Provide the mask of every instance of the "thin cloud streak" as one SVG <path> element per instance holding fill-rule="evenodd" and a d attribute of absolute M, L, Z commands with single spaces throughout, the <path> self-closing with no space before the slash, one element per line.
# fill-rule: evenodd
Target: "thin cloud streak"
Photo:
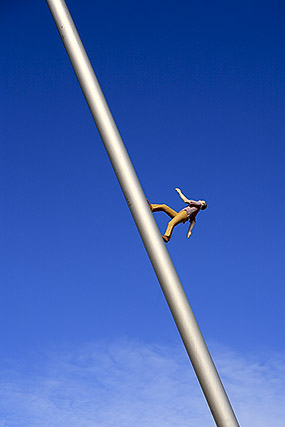
<path fill-rule="evenodd" d="M 55 426 L 106 427 L 117 426 L 122 427 L 135 425 L 139 427 L 198 426 L 204 427 L 214 425 L 212 418 L 194 374 L 185 355 L 181 351 L 165 347 L 145 344 L 127 340 L 110 343 L 89 344 L 78 350 L 58 351 L 39 357 L 33 366 L 18 367 L 12 366 L 8 369 L 2 370 L 0 378 L 0 427 L 34 426 L 51 427 Z M 247 358 L 222 347 L 215 346 L 218 350 L 215 355 L 215 360 L 232 403 L 242 426 L 279 427 L 284 426 L 285 410 L 282 404 L 285 397 L 284 383 L 285 375 L 285 362 L 280 358 L 273 358 L 263 363 L 256 357 Z"/>

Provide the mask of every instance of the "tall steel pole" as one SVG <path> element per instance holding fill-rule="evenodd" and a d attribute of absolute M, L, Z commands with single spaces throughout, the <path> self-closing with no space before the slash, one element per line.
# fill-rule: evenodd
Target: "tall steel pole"
<path fill-rule="evenodd" d="M 160 232 L 147 204 L 145 196 L 125 147 L 103 94 L 64 0 L 46 0 L 63 42 L 95 122 L 121 187 L 150 259 L 191 361 L 217 426 L 222 427 L 231 427 L 238 426 L 238 423 L 214 364 L 193 313 L 168 252 L 162 240 Z"/>

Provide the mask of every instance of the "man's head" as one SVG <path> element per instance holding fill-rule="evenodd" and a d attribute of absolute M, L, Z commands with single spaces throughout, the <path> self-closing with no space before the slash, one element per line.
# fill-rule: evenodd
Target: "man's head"
<path fill-rule="evenodd" d="M 206 201 L 202 200 L 199 200 L 199 201 L 201 204 L 201 210 L 205 210 L 207 208 L 207 204 Z"/>

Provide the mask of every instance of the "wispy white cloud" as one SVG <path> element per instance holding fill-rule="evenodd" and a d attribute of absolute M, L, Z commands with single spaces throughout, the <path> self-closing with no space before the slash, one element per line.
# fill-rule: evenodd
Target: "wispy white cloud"
<path fill-rule="evenodd" d="M 122 427 L 129 426 L 146 427 L 195 426 L 206 427 L 214 424 L 194 374 L 184 353 L 182 347 L 176 350 L 166 347 L 149 345 L 126 340 L 110 344 L 100 343 L 87 345 L 79 350 L 57 351 L 40 358 L 35 365 L 2 370 L 0 377 L 0 427 L 56 426 L 85 427 Z M 217 366 L 242 426 L 275 427 L 284 426 L 285 414 L 284 402 L 285 394 L 284 386 L 285 372 L 284 359 L 272 359 L 262 363 L 257 358 L 247 358 L 220 347 L 214 356 Z"/>

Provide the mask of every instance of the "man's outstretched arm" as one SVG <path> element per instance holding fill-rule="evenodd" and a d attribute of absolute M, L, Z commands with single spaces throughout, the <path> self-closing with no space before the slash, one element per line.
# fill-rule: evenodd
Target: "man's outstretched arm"
<path fill-rule="evenodd" d="M 179 195 L 182 200 L 186 203 L 189 204 L 190 202 L 190 200 L 186 198 L 186 197 L 179 188 L 175 188 L 175 189 Z"/>

